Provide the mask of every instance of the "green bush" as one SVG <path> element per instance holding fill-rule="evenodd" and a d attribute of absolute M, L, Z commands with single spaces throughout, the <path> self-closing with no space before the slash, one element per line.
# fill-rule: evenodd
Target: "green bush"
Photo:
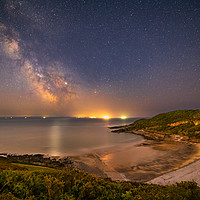
<path fill-rule="evenodd" d="M 184 182 L 169 186 L 165 186 L 150 184 L 143 184 L 131 182 L 115 182 L 108 179 L 102 179 L 86 173 L 72 170 L 55 170 L 55 172 L 40 172 L 16 171 L 6 170 L 1 172 L 0 173 L 0 200 L 15 199 L 13 200 L 21 199 L 45 199 L 59 200 L 70 199 L 85 199 L 89 200 L 96 199 L 122 199 L 126 200 L 131 199 L 143 199 L 145 200 L 150 199 L 154 200 L 163 199 L 189 199 L 193 200 L 200 199 L 200 189 L 195 182 Z"/>

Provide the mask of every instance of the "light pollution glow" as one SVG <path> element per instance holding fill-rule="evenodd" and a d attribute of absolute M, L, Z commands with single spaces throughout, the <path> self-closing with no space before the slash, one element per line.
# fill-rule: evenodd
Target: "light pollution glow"
<path fill-rule="evenodd" d="M 119 118 L 124 120 L 128 118 L 127 116 L 123 115 L 119 117 L 120 116 L 112 117 L 108 115 L 94 116 L 95 115 L 91 116 L 88 117 L 83 115 L 79 115 L 75 118 L 84 118 L 97 119 L 95 118 L 99 119 L 103 119 L 108 120 L 112 118 Z"/>
<path fill-rule="evenodd" d="M 108 2 L 96 1 L 92 4 L 82 1 L 51 1 L 47 4 L 43 1 L 7 0 L 1 2 L 0 11 L 1 15 L 0 30 L 0 116 L 60 116 L 101 118 L 105 117 L 126 119 L 126 117 L 149 117 L 161 112 L 165 112 L 180 109 L 199 109 L 200 103 L 200 72 L 199 49 L 200 45 L 199 34 L 200 30 L 199 15 L 199 9 L 198 0 L 192 1 L 180 1 L 181 3 L 166 1 L 156 4 L 152 1 L 118 1 Z M 136 15 L 139 20 L 133 20 Z M 133 10 L 135 14 L 131 15 Z"/>
<path fill-rule="evenodd" d="M 122 119 L 126 119 L 128 117 L 124 116 L 119 117 Z"/>
<path fill-rule="evenodd" d="M 15 76 L 18 81 L 15 81 L 12 85 L 12 80 L 10 80 L 9 84 L 12 88 L 15 84 L 16 90 L 9 92 L 7 86 L 1 91 L 0 96 L 1 101 L 0 114 L 2 116 L 72 116 L 86 117 L 91 116 L 91 118 L 102 118 L 106 119 L 113 118 L 119 118 L 123 119 L 127 118 L 119 113 L 125 113 L 129 116 L 137 117 L 142 115 L 141 106 L 145 110 L 144 102 L 120 97 L 114 94 L 114 98 L 110 98 L 110 95 L 104 94 L 99 90 L 89 90 L 91 84 L 87 85 L 72 72 L 65 66 L 63 69 L 63 64 L 59 62 L 48 62 L 44 65 L 40 65 L 36 57 L 32 56 L 28 58 L 23 55 L 25 48 L 22 44 L 25 42 L 20 38 L 20 34 L 13 30 L 0 23 L 0 33 L 2 41 L 0 45 L 0 49 L 3 57 L 8 66 L 14 66 L 10 71 L 16 70 Z M 10 35 L 7 35 L 7 30 L 8 30 L 14 33 Z M 124 100 L 122 104 L 121 98 Z"/>
<path fill-rule="evenodd" d="M 108 116 L 102 116 L 104 117 L 102 118 L 107 120 L 111 118 Z"/>

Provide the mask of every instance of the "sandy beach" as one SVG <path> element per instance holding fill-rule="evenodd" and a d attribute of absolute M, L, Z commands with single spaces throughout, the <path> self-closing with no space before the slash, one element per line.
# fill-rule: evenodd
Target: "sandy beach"
<path fill-rule="evenodd" d="M 0 156 L 9 159 L 14 160 L 54 167 L 68 167 L 78 169 L 103 178 L 110 178 L 115 181 L 129 181 L 142 182 L 165 185 L 173 184 L 177 182 L 195 180 L 200 187 L 200 143 L 180 142 L 172 142 L 147 140 L 143 140 L 137 143 L 133 142 L 125 143 L 121 145 L 109 146 L 111 147 L 97 149 L 89 153 L 78 154 L 75 156 L 50 156 L 43 154 L 19 155 L 3 153 Z"/>
<path fill-rule="evenodd" d="M 187 166 L 186 171 L 190 168 L 192 169 L 194 164 L 192 163 L 196 160 L 200 158 L 200 149 L 198 144 L 187 143 L 171 142 L 168 143 L 164 142 L 160 142 L 156 143 L 152 141 L 145 140 L 143 143 L 136 145 L 132 145 L 124 146 L 119 148 L 115 147 L 82 155 L 70 157 L 74 160 L 75 164 L 79 169 L 98 176 L 103 177 L 108 177 L 113 180 L 128 181 L 147 182 L 151 183 L 166 184 L 157 177 L 164 176 L 166 177 L 168 173 L 173 173 L 172 171 L 181 170 L 181 174 L 187 174 L 187 178 L 185 180 L 192 180 L 193 175 L 190 179 L 188 173 L 183 170 L 185 170 L 184 166 Z M 183 175 L 181 180 L 180 176 L 174 172 L 173 176 L 173 180 L 169 183 L 174 183 L 177 181 L 184 181 L 184 177 Z M 200 162 L 194 162 L 199 166 L 200 166 Z"/>
<path fill-rule="evenodd" d="M 165 185 L 175 184 L 176 182 L 187 181 L 195 181 L 200 187 L 200 148 L 200 144 L 196 144 L 196 145 L 198 149 L 198 153 L 194 154 L 190 159 L 183 163 L 182 167 L 179 168 L 170 172 L 157 177 L 149 181 L 148 183 L 158 184 Z"/>

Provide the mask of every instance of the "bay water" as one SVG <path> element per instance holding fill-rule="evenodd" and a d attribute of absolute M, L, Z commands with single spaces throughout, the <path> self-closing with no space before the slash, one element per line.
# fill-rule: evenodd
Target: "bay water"
<path fill-rule="evenodd" d="M 0 153 L 27 154 L 34 154 L 39 153 L 46 154 L 52 156 L 64 156 L 77 155 L 85 153 L 91 152 L 98 149 L 104 149 L 110 147 L 116 147 L 122 145 L 133 143 L 137 143 L 143 140 L 141 136 L 125 133 L 112 133 L 108 127 L 114 126 L 118 126 L 133 123 L 137 118 L 121 119 L 111 119 L 107 120 L 101 119 L 75 118 L 48 118 L 44 119 L 40 118 L 0 118 Z"/>

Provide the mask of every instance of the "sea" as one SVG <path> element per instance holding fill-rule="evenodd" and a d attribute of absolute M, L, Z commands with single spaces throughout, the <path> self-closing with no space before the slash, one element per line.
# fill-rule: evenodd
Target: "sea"
<path fill-rule="evenodd" d="M 144 139 L 140 136 L 128 133 L 112 133 L 108 127 L 125 125 L 134 122 L 138 118 L 133 118 L 121 119 L 115 118 L 107 120 L 103 119 L 77 118 L 58 117 L 54 118 L 48 118 L 44 119 L 40 117 L 20 118 L 12 118 L 9 117 L 5 118 L 0 118 L 0 153 L 19 154 L 35 154 L 39 153 L 44 154 L 51 156 L 72 156 L 87 153 L 98 150 L 102 150 L 111 147 L 119 147 L 128 143 L 137 144 Z"/>

